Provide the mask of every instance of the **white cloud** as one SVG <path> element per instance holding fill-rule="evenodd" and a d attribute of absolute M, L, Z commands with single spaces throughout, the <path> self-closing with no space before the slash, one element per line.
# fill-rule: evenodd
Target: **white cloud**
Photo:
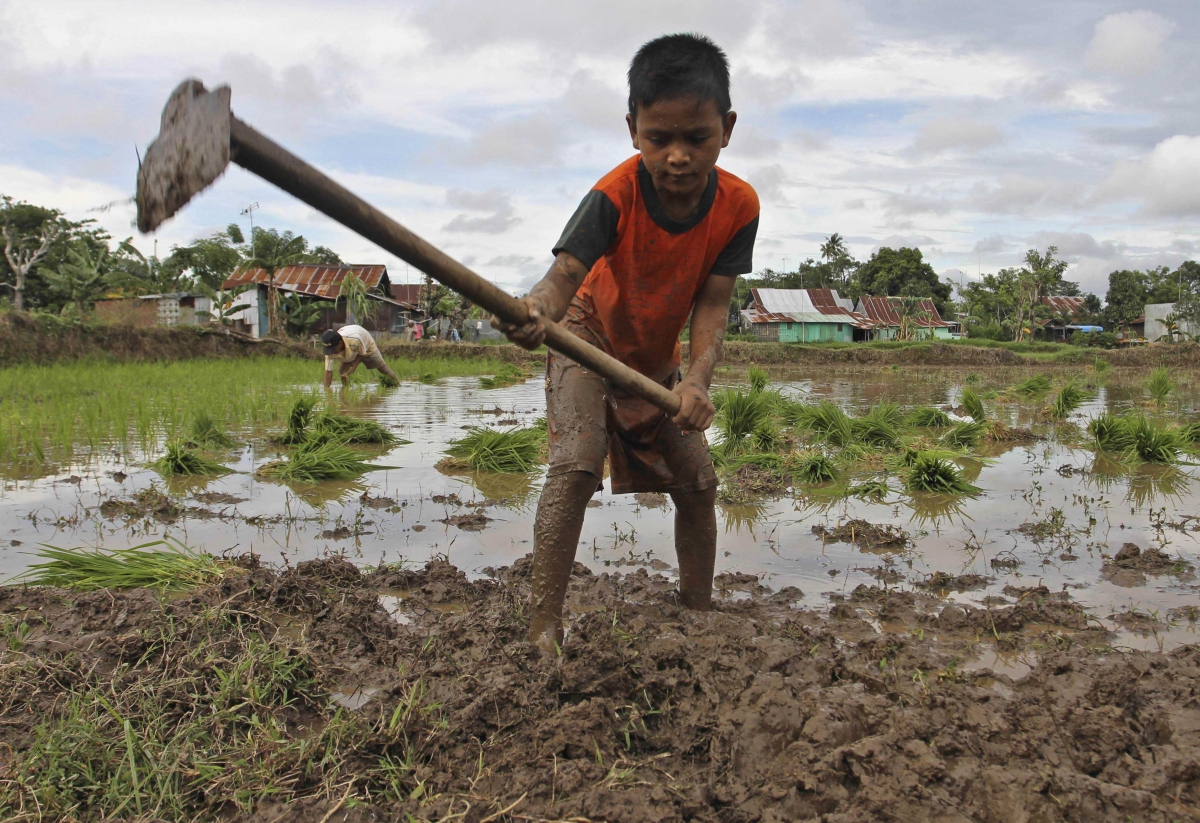
<path fill-rule="evenodd" d="M 1117 201 L 1140 200 L 1146 214 L 1158 217 L 1182 217 L 1200 214 L 1200 136 L 1176 135 L 1160 142 L 1148 155 L 1138 161 L 1118 161 L 1099 191 L 1099 197 Z"/>
<path fill-rule="evenodd" d="M 1176 27 L 1171 21 L 1154 12 L 1145 9 L 1111 14 L 1099 21 L 1085 57 L 1085 63 L 1091 69 L 1127 77 L 1136 77 L 1157 66 L 1162 61 L 1164 44 Z"/>
<path fill-rule="evenodd" d="M 928 155 L 956 149 L 979 150 L 999 143 L 1003 138 L 1003 130 L 992 124 L 969 118 L 938 118 L 928 122 L 921 126 L 911 146 L 912 151 L 920 155 Z"/>
<path fill-rule="evenodd" d="M 446 202 L 450 206 L 484 214 L 474 214 L 460 213 L 443 227 L 443 231 L 492 234 L 501 234 L 519 222 L 510 195 L 497 191 L 474 192 L 458 189 L 447 191 Z"/>
<path fill-rule="evenodd" d="M 1081 232 L 1065 232 L 1043 231 L 1032 235 L 1027 242 L 1031 248 L 1044 249 L 1050 246 L 1056 246 L 1060 258 L 1075 262 L 1085 257 L 1109 260 L 1119 257 L 1125 252 L 1126 247 L 1124 243 L 1108 240 L 1098 242 L 1092 234 Z"/>

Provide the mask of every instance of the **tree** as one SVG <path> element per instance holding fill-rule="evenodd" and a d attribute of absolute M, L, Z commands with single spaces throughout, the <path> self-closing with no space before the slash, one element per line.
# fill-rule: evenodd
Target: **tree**
<path fill-rule="evenodd" d="M 127 238 L 117 246 L 106 281 L 110 288 L 134 294 L 170 294 L 182 292 L 192 288 L 193 280 L 185 274 L 187 268 L 174 255 L 162 260 L 155 253 L 148 257 L 132 244 L 132 238 Z"/>
<path fill-rule="evenodd" d="M 1098 296 L 1092 293 L 1088 293 L 1083 296 L 1082 311 L 1087 314 L 1087 319 L 1094 321 L 1101 317 L 1103 309 L 1102 302 Z"/>
<path fill-rule="evenodd" d="M 271 334 L 283 336 L 278 324 L 278 292 L 275 281 L 275 273 L 282 267 L 313 261 L 308 249 L 308 242 L 303 236 L 287 231 L 281 233 L 274 229 L 255 228 L 252 237 L 252 256 L 243 264 L 248 268 L 259 268 L 266 272 L 268 279 L 268 323 Z"/>
<path fill-rule="evenodd" d="M 171 257 L 181 268 L 189 270 L 197 285 L 210 295 L 217 291 L 244 259 L 244 236 L 237 224 L 231 224 L 222 232 L 217 232 L 183 247 L 173 246 Z"/>
<path fill-rule="evenodd" d="M 1148 292 L 1149 279 L 1144 272 L 1133 270 L 1119 270 L 1109 274 L 1109 286 L 1106 296 L 1106 314 L 1110 323 L 1116 327 L 1128 327 L 1135 319 L 1143 314 Z"/>
<path fill-rule="evenodd" d="M 929 313 L 921 306 L 921 296 L 906 295 L 897 300 L 892 302 L 900 320 L 900 324 L 896 336 L 896 340 L 907 340 L 914 339 L 917 335 L 916 329 L 919 328 L 919 322 L 929 317 Z"/>
<path fill-rule="evenodd" d="M 952 289 L 952 284 L 940 280 L 931 265 L 923 260 L 921 250 L 914 248 L 893 249 L 885 247 L 875 252 L 870 259 L 858 266 L 850 288 L 850 296 L 855 299 L 862 295 L 888 296 L 913 295 L 932 299 L 939 311 L 945 311 Z"/>
<path fill-rule="evenodd" d="M 820 248 L 820 254 L 838 288 L 845 288 L 848 283 L 850 274 L 858 264 L 849 253 L 840 234 L 833 233 Z"/>
<path fill-rule="evenodd" d="M 1193 261 L 1186 261 L 1173 273 L 1177 283 L 1177 296 L 1175 311 L 1179 321 L 1189 323 L 1193 328 L 1200 327 L 1200 263 Z"/>
<path fill-rule="evenodd" d="M 335 304 L 327 301 L 309 301 L 297 293 L 283 295 L 280 301 L 280 310 L 283 315 L 287 334 L 296 337 L 306 337 L 323 312 L 334 307 Z"/>
<path fill-rule="evenodd" d="M 223 325 L 228 325 L 232 320 L 234 315 L 246 309 L 251 308 L 250 304 L 239 302 L 239 296 L 253 288 L 250 284 L 235 289 L 225 290 L 221 289 L 214 292 L 211 296 L 213 311 L 207 313 L 210 319 Z"/>
<path fill-rule="evenodd" d="M 355 272 L 351 271 L 343 280 L 340 287 L 340 295 L 345 301 L 348 323 L 352 317 L 356 323 L 363 324 L 373 315 L 372 301 L 368 295 L 369 290 L 366 284 Z"/>
<path fill-rule="evenodd" d="M 76 241 L 68 251 L 68 261 L 63 263 L 56 272 L 46 271 L 43 275 L 51 290 L 73 305 L 79 317 L 85 316 L 93 303 L 104 294 L 110 265 L 110 255 L 106 247 L 95 253 L 86 243 Z"/>
<path fill-rule="evenodd" d="M 1025 257 L 1025 266 L 1017 272 L 1016 339 L 1021 341 L 1027 333 L 1031 336 L 1037 320 L 1048 315 L 1049 311 L 1042 303 L 1042 297 L 1062 294 L 1066 287 L 1078 292 L 1078 285 L 1064 280 L 1063 276 L 1069 264 L 1065 261 L 1056 259 L 1057 248 L 1050 245 L 1044 255 L 1035 249 L 1028 250 Z"/>
<path fill-rule="evenodd" d="M 19 312 L 25 308 L 25 291 L 27 279 L 33 268 L 45 259 L 53 246 L 70 228 L 70 224 L 63 220 L 61 211 L 31 205 L 24 202 L 17 202 L 5 194 L 0 200 L 0 233 L 4 241 L 4 256 L 14 281 L 5 284 L 13 291 L 14 306 Z"/>

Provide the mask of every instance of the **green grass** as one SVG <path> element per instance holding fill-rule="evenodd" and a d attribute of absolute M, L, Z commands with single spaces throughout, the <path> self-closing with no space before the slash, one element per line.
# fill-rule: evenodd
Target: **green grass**
<path fill-rule="evenodd" d="M 1039 374 L 1031 377 L 1013 387 L 1012 391 L 1017 394 L 1027 397 L 1034 397 L 1045 393 L 1049 391 L 1051 386 L 1051 382 L 1049 377 L 1043 374 Z"/>
<path fill-rule="evenodd" d="M 1120 416 L 1105 412 L 1089 422 L 1088 430 L 1100 451 L 1120 455 L 1124 461 L 1163 464 L 1172 464 L 1178 462 L 1180 453 L 1190 444 L 1191 426 L 1181 428 L 1167 426 L 1139 412 L 1128 412 Z"/>
<path fill-rule="evenodd" d="M 334 442 L 320 442 L 310 441 L 294 448 L 286 460 L 269 462 L 260 467 L 257 473 L 261 476 L 287 482 L 310 483 L 332 480 L 349 480 L 371 471 L 392 468 L 369 463 L 361 453 L 345 445 Z"/>
<path fill-rule="evenodd" d="M 856 442 L 875 448 L 895 448 L 899 446 L 904 416 L 896 403 L 884 402 L 876 405 L 859 417 L 851 419 L 851 430 L 853 438 Z"/>
<path fill-rule="evenodd" d="M 958 450 L 968 450 L 975 447 L 987 432 L 987 424 L 973 421 L 957 423 L 943 433 L 938 442 L 949 449 Z"/>
<path fill-rule="evenodd" d="M 235 445 L 235 441 L 230 436 L 220 429 L 206 410 L 196 410 L 193 414 L 191 426 L 188 437 L 189 442 L 198 447 L 213 449 L 228 449 Z"/>
<path fill-rule="evenodd" d="M 969 387 L 965 387 L 961 389 L 959 401 L 968 416 L 976 423 L 982 424 L 986 422 L 986 413 L 981 399 L 977 393 Z"/>
<path fill-rule="evenodd" d="M 1043 411 L 1044 416 L 1051 420 L 1061 421 L 1066 419 L 1091 396 L 1075 379 L 1070 379 L 1059 391 L 1051 402 Z"/>
<path fill-rule="evenodd" d="M 735 389 L 724 389 L 713 394 L 718 411 L 714 426 L 721 436 L 723 448 L 728 451 L 735 451 L 750 447 L 753 438 L 763 443 L 777 443 L 778 439 L 774 435 L 773 414 L 775 402 L 771 393 L 762 391 L 746 393 Z"/>
<path fill-rule="evenodd" d="M 964 480 L 956 466 L 947 460 L 935 455 L 920 452 L 912 461 L 904 480 L 906 489 L 911 492 L 961 495 L 977 493 L 981 490 Z"/>
<path fill-rule="evenodd" d="M 755 393 L 765 391 L 770 381 L 770 377 L 768 372 L 760 367 L 754 366 L 749 369 L 747 373 L 751 391 Z"/>
<path fill-rule="evenodd" d="M 924 406 L 911 410 L 904 421 L 910 427 L 945 428 L 951 426 L 954 422 L 944 411 L 932 407 Z"/>
<path fill-rule="evenodd" d="M 479 378 L 480 387 L 486 389 L 492 389 L 510 386 L 523 381 L 529 376 L 519 368 L 511 364 L 504 363 L 496 374 Z"/>
<path fill-rule="evenodd" d="M 160 540 L 142 544 L 128 549 L 108 550 L 84 547 L 62 548 L 44 544 L 36 555 L 42 561 L 34 564 L 15 579 L 27 585 L 60 587 L 83 591 L 102 589 L 150 588 L 162 591 L 189 589 L 219 580 L 230 568 L 210 555 L 196 552 L 173 540 Z"/>
<path fill-rule="evenodd" d="M 836 468 L 830 459 L 824 455 L 819 453 L 797 455 L 791 464 L 794 476 L 800 483 L 815 484 L 830 482 L 836 479 Z"/>
<path fill-rule="evenodd" d="M 1158 409 L 1164 407 L 1170 394 L 1177 385 L 1168 367 L 1158 367 L 1153 370 L 1147 384 L 1147 388 Z"/>
<path fill-rule="evenodd" d="M 184 441 L 173 441 L 167 444 L 165 454 L 151 465 L 163 477 L 184 477 L 217 475 L 229 473 L 231 470 L 217 462 L 201 455 Z"/>
<path fill-rule="evenodd" d="M 1182 438 L 1185 442 L 1193 445 L 1200 444 L 1200 421 L 1196 421 L 1182 427 L 1180 433 Z"/>
<path fill-rule="evenodd" d="M 1125 417 L 1105 411 L 1091 421 L 1088 426 L 1088 431 L 1093 438 L 1098 449 L 1102 451 L 1117 454 L 1127 453 L 1133 446 L 1133 438 L 1131 430 Z"/>
<path fill-rule="evenodd" d="M 542 462 L 545 432 L 537 427 L 497 430 L 477 426 L 471 428 L 464 437 L 451 442 L 445 451 L 450 466 L 484 472 L 505 473 L 528 473 L 536 471 Z"/>

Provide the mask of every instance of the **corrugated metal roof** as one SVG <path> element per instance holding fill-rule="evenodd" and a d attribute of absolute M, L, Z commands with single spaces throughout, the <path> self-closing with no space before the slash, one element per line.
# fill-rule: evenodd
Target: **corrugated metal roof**
<path fill-rule="evenodd" d="M 337 298 L 340 294 L 342 281 L 352 272 L 365 282 L 369 290 L 388 285 L 386 265 L 350 265 L 344 266 L 309 264 L 282 267 L 276 270 L 274 281 L 277 289 L 324 298 Z M 271 280 L 266 271 L 260 268 L 236 270 L 222 285 L 226 289 L 251 284 L 267 285 Z"/>
<path fill-rule="evenodd" d="M 745 316 L 753 323 L 763 322 L 848 323 L 858 328 L 872 328 L 873 324 L 865 317 L 854 312 L 851 301 L 840 297 L 835 289 L 778 289 L 756 288 L 751 290 L 746 306 Z"/>
<path fill-rule="evenodd" d="M 1061 313 L 1066 312 L 1073 315 L 1079 312 L 1083 306 L 1084 298 L 1079 296 L 1048 296 L 1041 299 L 1042 304 L 1047 306 L 1056 313 Z"/>
<path fill-rule="evenodd" d="M 897 310 L 903 298 L 890 296 L 880 297 L 865 295 L 861 298 L 856 310 L 879 326 L 890 327 L 900 327 L 901 317 Z M 953 324 L 943 320 L 931 299 L 926 298 L 918 301 L 918 310 L 925 315 L 910 318 L 909 323 L 914 326 L 927 328 L 940 327 L 948 327 Z"/>

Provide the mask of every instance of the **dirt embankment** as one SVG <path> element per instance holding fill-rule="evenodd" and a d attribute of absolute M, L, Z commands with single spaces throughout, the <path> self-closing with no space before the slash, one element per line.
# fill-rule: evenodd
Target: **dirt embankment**
<path fill-rule="evenodd" d="M 667 579 L 645 573 L 596 576 L 577 565 L 568 600 L 573 622 L 560 656 L 546 661 L 523 637 L 531 564 L 527 557 L 475 583 L 447 563 L 366 574 L 342 559 L 307 562 L 279 573 L 248 564 L 220 586 L 163 603 L 145 591 L 74 594 L 51 590 L 0 589 L 0 616 L 23 625 L 0 656 L 0 773 L 0 804 L 8 814 L 55 814 L 49 803 L 81 802 L 72 817 L 100 816 L 100 795 L 78 787 L 116 785 L 143 749 L 180 773 L 172 818 L 304 823 L 377 820 L 782 821 L 1172 821 L 1200 819 L 1200 651 L 1192 646 L 1167 654 L 1117 653 L 1065 595 L 1022 589 L 1018 605 L 989 610 L 944 606 L 928 595 L 861 586 L 826 614 L 796 607 L 797 589 L 773 592 L 748 575 L 719 578 L 728 595 L 704 615 L 679 609 Z M 87 739 L 86 778 L 73 774 L 69 751 L 52 762 L 28 758 L 73 735 Z M 977 667 L 986 649 L 1024 650 L 1033 669 L 1008 675 Z M 239 697 L 239 678 L 257 678 L 253 698 Z M 381 593 L 401 598 L 398 613 L 378 600 Z M 84 723 L 93 693 L 105 700 Z M 878 634 L 876 624 L 906 627 Z"/>

